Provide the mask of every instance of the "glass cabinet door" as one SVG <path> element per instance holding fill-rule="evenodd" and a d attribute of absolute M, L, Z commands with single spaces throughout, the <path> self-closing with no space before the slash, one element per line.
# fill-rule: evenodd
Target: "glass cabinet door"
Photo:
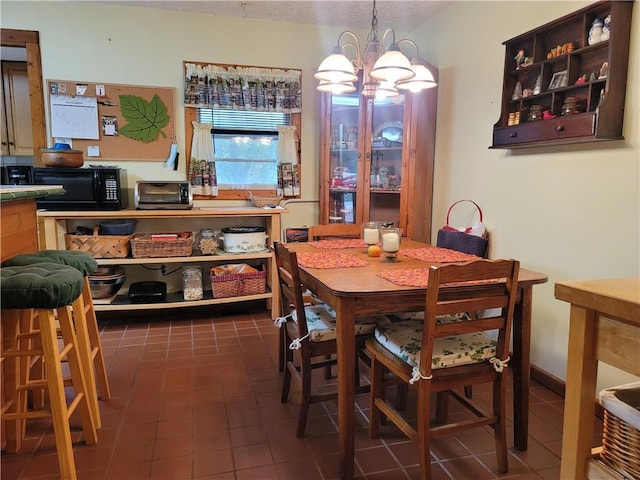
<path fill-rule="evenodd" d="M 361 131 L 360 126 L 361 95 L 355 93 L 351 95 L 331 95 L 330 132 L 331 137 L 330 141 L 329 182 L 329 223 L 343 223 L 352 224 L 358 221 L 357 210 L 361 201 L 361 183 L 362 171 L 359 153 L 359 143 Z"/>
<path fill-rule="evenodd" d="M 366 163 L 365 169 L 369 179 L 369 191 L 364 204 L 365 220 L 383 222 L 392 222 L 396 226 L 401 226 L 400 215 L 400 195 L 403 176 L 404 114 L 404 96 L 400 95 L 392 98 L 377 99 L 369 103 L 371 111 L 367 117 L 370 121 L 370 145 L 367 145 L 367 151 L 370 151 L 370 157 Z"/>

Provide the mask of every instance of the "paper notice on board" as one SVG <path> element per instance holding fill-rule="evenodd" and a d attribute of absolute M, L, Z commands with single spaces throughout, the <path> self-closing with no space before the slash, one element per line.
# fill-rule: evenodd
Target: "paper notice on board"
<path fill-rule="evenodd" d="M 88 139 L 99 140 L 99 123 L 98 116 L 97 99 L 94 97 L 59 95 L 50 95 L 51 129 L 51 133 L 53 137 L 66 137 L 78 139 Z"/>

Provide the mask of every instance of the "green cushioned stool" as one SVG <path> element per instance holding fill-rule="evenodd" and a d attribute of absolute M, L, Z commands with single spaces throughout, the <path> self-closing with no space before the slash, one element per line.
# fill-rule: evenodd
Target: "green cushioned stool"
<path fill-rule="evenodd" d="M 26 419 L 51 417 L 54 428 L 55 440 L 61 478 L 77 479 L 70 429 L 69 419 L 74 412 L 79 413 L 86 444 L 95 444 L 98 440 L 79 350 L 72 312 L 72 308 L 83 308 L 82 294 L 85 277 L 75 268 L 54 263 L 43 262 L 25 266 L 7 266 L 0 268 L 0 298 L 2 309 L 2 378 L 5 397 L 2 407 L 2 419 L 5 424 L 6 451 L 11 452 L 19 451 Z M 49 398 L 49 410 L 27 411 L 26 391 L 33 389 L 47 388 Z M 34 356 L 42 356 L 46 365 L 46 379 L 30 379 L 25 366 Z M 67 405 L 62 365 L 64 358 L 68 364 L 74 396 Z M 22 327 L 33 318 L 37 314 L 38 330 L 34 332 L 25 332 Z M 39 343 L 28 341 L 34 334 L 38 336 Z M 62 339 L 62 349 L 59 344 L 58 324 Z"/>
<path fill-rule="evenodd" d="M 100 340 L 99 330 L 88 277 L 98 269 L 98 263 L 94 258 L 84 252 L 51 249 L 32 253 L 16 255 L 5 262 L 7 266 L 32 265 L 43 262 L 49 262 L 74 267 L 84 276 L 83 295 L 84 306 L 83 311 L 73 311 L 75 318 L 76 331 L 78 338 L 81 359 L 87 359 L 83 362 L 87 384 L 91 387 L 90 398 L 97 429 L 101 427 L 101 417 L 98 402 L 98 397 L 104 400 L 111 399 L 110 389 L 106 369 L 106 365 Z"/>
<path fill-rule="evenodd" d="M 85 276 L 90 275 L 96 271 L 98 267 L 98 263 L 94 258 L 83 252 L 63 250 L 45 250 L 37 252 L 17 255 L 4 262 L 5 266 L 24 266 L 43 262 L 47 262 L 71 266 L 77 269 Z"/>

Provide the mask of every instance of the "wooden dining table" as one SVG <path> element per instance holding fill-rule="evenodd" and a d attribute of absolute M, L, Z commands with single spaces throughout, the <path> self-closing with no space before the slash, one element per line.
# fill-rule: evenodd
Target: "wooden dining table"
<path fill-rule="evenodd" d="M 375 314 L 390 314 L 424 310 L 426 299 L 426 287 L 400 286 L 378 275 L 393 269 L 407 269 L 428 268 L 430 263 L 403 255 L 402 249 L 430 248 L 430 245 L 403 238 L 397 262 L 383 262 L 384 257 L 368 257 L 362 248 L 324 249 L 314 246 L 315 242 L 287 244 L 288 248 L 300 253 L 324 253 L 328 256 L 339 254 L 345 254 L 369 262 L 362 266 L 342 268 L 311 268 L 300 265 L 300 276 L 304 285 L 323 301 L 335 309 L 337 316 L 337 341 L 339 470 L 341 479 L 352 479 L 354 474 L 355 430 L 355 361 L 355 319 L 359 316 Z M 514 446 L 523 451 L 527 449 L 530 372 L 530 337 L 532 314 L 533 286 L 547 282 L 547 275 L 521 267 L 518 284 L 518 295 L 513 328 L 513 350 L 510 363 L 513 371 L 514 433 Z M 455 286 L 450 289 L 451 295 L 468 293 L 469 287 Z"/>

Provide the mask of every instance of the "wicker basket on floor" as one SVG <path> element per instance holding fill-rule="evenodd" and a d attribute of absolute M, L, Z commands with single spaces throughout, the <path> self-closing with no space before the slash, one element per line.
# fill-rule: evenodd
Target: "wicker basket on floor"
<path fill-rule="evenodd" d="M 600 394 L 600 402 L 604 408 L 604 422 L 603 427 L 602 450 L 600 454 L 600 460 L 612 469 L 627 479 L 640 479 L 640 417 L 637 412 L 640 407 L 640 382 L 604 390 Z"/>
<path fill-rule="evenodd" d="M 130 241 L 133 235 L 98 235 L 99 226 L 95 225 L 92 235 L 64 234 L 66 249 L 70 251 L 78 251 L 86 253 L 94 258 L 124 258 L 128 256 L 130 251 Z"/>

